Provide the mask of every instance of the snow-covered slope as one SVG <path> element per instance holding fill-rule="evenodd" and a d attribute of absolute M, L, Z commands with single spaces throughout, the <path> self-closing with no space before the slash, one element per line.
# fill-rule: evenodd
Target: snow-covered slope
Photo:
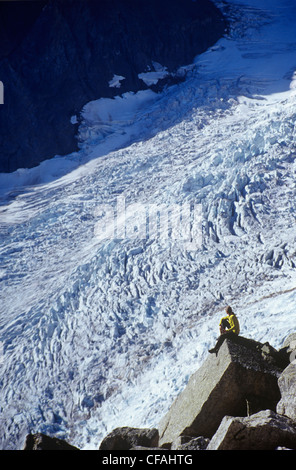
<path fill-rule="evenodd" d="M 218 335 L 218 321 L 226 304 L 231 304 L 241 321 L 241 334 L 279 347 L 283 338 L 295 328 L 296 202 L 295 198 L 296 42 L 296 7 L 293 0 L 232 0 L 218 4 L 232 19 L 232 32 L 212 49 L 198 58 L 185 82 L 158 95 L 151 93 L 127 94 L 113 102 L 106 100 L 90 104 L 83 111 L 80 152 L 45 162 L 37 168 L 0 176 L 2 199 L 0 210 L 0 271 L 1 293 L 0 338 L 4 349 L 1 362 L 0 431 L 2 448 L 21 448 L 26 433 L 40 431 L 65 438 L 81 448 L 97 448 L 102 437 L 117 425 L 155 426 L 188 379 L 201 363 Z M 167 233 L 143 239 L 143 211 L 157 206 L 162 213 L 187 204 L 202 208 L 202 246 L 194 246 Z M 104 222 L 107 239 L 99 238 Z M 130 216 L 124 217 L 123 202 Z M 107 220 L 106 213 L 115 215 Z"/>

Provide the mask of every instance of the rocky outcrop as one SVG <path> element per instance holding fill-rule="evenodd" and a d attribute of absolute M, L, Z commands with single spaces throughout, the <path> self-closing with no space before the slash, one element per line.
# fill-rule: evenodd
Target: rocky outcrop
<path fill-rule="evenodd" d="M 205 450 L 207 447 L 209 443 L 210 439 L 204 438 L 203 436 L 195 438 L 193 438 L 190 436 L 179 436 L 172 444 L 170 448 L 172 450 Z"/>
<path fill-rule="evenodd" d="M 268 353 L 270 346 L 240 337 L 237 342 L 227 339 L 221 347 L 217 356 L 213 354 L 208 357 L 202 366 L 190 379 L 185 389 L 177 398 L 166 415 L 159 424 L 160 444 L 166 447 L 180 435 L 212 437 L 224 416 L 228 415 L 235 416 L 245 416 L 249 413 L 268 408 L 275 410 L 280 397 L 280 393 L 277 382 L 282 370 L 281 363 L 281 357 L 273 350 Z"/>
<path fill-rule="evenodd" d="M 71 445 L 64 440 L 48 436 L 42 433 L 35 434 L 29 434 L 26 439 L 23 450 L 80 450 L 76 447 Z"/>
<path fill-rule="evenodd" d="M 227 24 L 221 13 L 210 0 L 200 0 L 196 2 L 189 0 L 149 0 L 82 0 L 41 0 L 37 2 L 17 1 L 0 1 L 0 79 L 4 85 L 4 105 L 0 105 L 0 172 L 11 172 L 21 167 L 30 168 L 48 158 L 69 153 L 77 149 L 77 126 L 70 122 L 71 117 L 78 114 L 87 102 L 104 97 L 112 98 L 116 95 L 131 91 L 135 92 L 149 87 L 138 75 L 153 69 L 156 62 L 172 73 L 181 66 L 192 63 L 193 58 L 211 46 L 224 34 Z M 123 79 L 114 84 L 114 75 Z"/>
<path fill-rule="evenodd" d="M 248 417 L 233 417 L 225 416 L 222 421 L 217 431 L 208 445 L 207 450 L 273 450 L 279 447 L 283 447 L 296 449 L 296 422 L 287 417 L 280 415 L 270 410 L 265 410 Z"/>
<path fill-rule="evenodd" d="M 285 353 L 289 358 L 290 363 L 286 369 L 283 372 L 280 377 L 278 382 L 281 395 L 281 399 L 277 406 L 277 412 L 281 414 L 285 415 L 291 418 L 296 421 L 296 353 L 296 332 L 287 337 L 283 344 L 281 351 Z"/>
<path fill-rule="evenodd" d="M 99 450 L 128 450 L 139 446 L 142 447 L 148 447 L 148 448 L 157 446 L 159 438 L 158 431 L 157 429 L 142 429 L 127 427 L 120 427 L 122 428 L 117 428 L 107 435 L 100 445 Z"/>
<path fill-rule="evenodd" d="M 279 351 L 283 358 L 286 362 L 286 365 L 295 361 L 296 357 L 296 333 L 292 333 L 285 339 L 282 346 Z"/>
<path fill-rule="evenodd" d="M 217 354 L 210 354 L 204 363 L 190 379 L 187 385 L 177 398 L 159 424 L 158 428 L 148 429 L 125 427 L 115 429 L 104 438 L 100 445 L 99 450 L 173 450 L 189 451 L 194 450 L 253 450 L 296 449 L 296 389 L 295 385 L 296 367 L 295 361 L 291 362 L 294 358 L 296 347 L 294 334 L 285 341 L 279 352 L 268 343 L 262 343 L 241 337 L 225 340 Z M 25 450 L 45 450 L 60 448 L 68 443 L 42 435 L 28 435 Z M 76 448 L 69 445 L 69 450 Z"/>
<path fill-rule="evenodd" d="M 284 370 L 279 379 L 279 387 L 281 395 L 281 399 L 277 406 L 277 412 L 285 415 L 295 420 L 296 421 L 296 368 L 296 363 L 292 363 Z"/>

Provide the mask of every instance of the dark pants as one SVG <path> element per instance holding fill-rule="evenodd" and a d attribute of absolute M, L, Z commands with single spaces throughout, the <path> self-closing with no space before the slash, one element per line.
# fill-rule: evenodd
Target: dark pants
<path fill-rule="evenodd" d="M 214 348 L 209 351 L 209 352 L 218 354 L 217 353 L 221 346 L 226 339 L 237 340 L 235 339 L 239 336 L 238 335 L 232 332 L 226 332 L 219 337 L 216 344 Z"/>

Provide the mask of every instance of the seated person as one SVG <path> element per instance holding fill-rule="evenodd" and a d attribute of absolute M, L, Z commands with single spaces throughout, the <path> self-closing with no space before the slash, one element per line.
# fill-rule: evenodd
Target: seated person
<path fill-rule="evenodd" d="M 240 329 L 239 322 L 231 307 L 227 305 L 226 309 L 227 317 L 222 318 L 219 325 L 220 331 L 220 336 L 217 342 L 215 347 L 209 350 L 210 353 L 217 353 L 222 344 L 226 338 L 235 338 L 240 333 Z"/>

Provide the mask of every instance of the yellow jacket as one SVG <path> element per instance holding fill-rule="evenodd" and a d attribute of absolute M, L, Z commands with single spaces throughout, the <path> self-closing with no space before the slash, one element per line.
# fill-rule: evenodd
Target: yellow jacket
<path fill-rule="evenodd" d="M 229 316 L 223 317 L 220 322 L 220 326 L 222 322 L 222 320 L 227 319 L 230 325 L 230 328 L 226 330 L 228 331 L 226 332 L 232 332 L 238 335 L 240 333 L 240 329 L 239 322 L 235 314 L 233 313 Z"/>

